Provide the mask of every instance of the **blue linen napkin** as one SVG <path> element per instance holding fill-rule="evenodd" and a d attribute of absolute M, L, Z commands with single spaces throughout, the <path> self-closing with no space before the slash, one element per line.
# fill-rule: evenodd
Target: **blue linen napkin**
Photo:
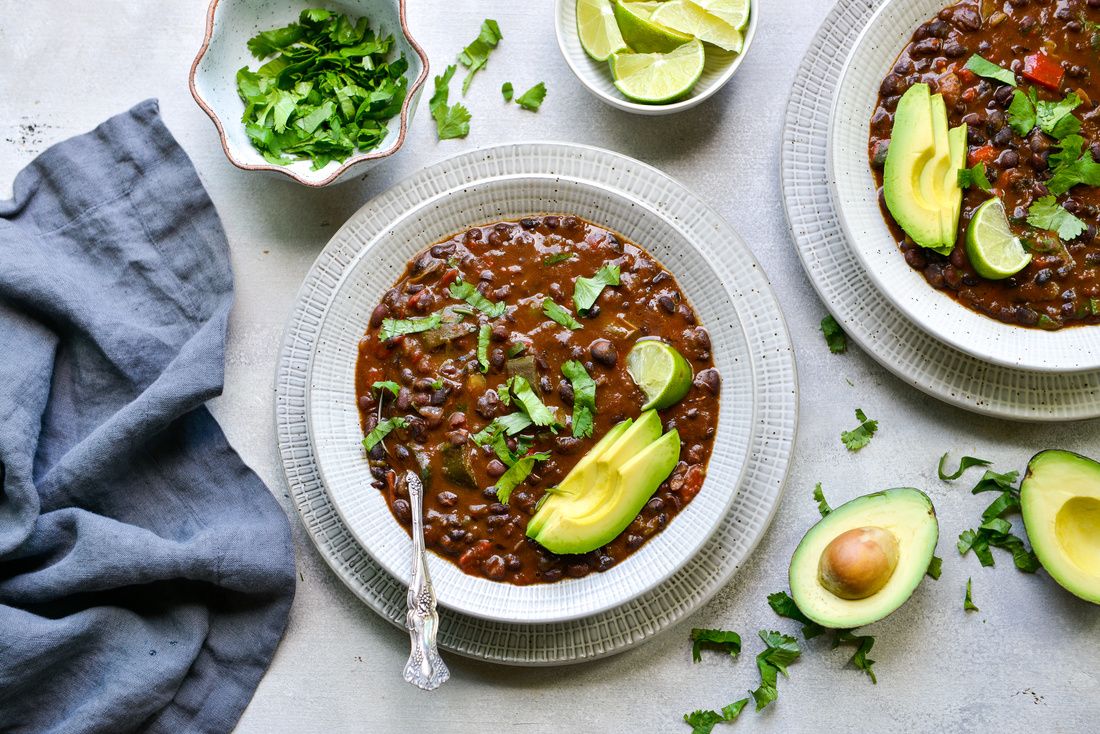
<path fill-rule="evenodd" d="M 283 632 L 294 591 L 293 559 L 287 518 L 271 494 L 229 445 L 204 403 L 222 391 L 224 344 L 233 287 L 226 240 L 220 221 L 189 160 L 160 120 L 157 103 L 151 100 L 45 152 L 16 177 L 13 200 L 0 202 L 0 732 L 225 732 L 232 729 L 266 669 Z"/>

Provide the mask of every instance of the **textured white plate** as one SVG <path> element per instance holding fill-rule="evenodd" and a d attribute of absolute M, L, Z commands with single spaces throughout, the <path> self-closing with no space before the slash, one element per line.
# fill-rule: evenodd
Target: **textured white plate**
<path fill-rule="evenodd" d="M 705 58 L 704 71 L 689 95 L 684 99 L 668 104 L 643 104 L 628 101 L 615 86 L 607 62 L 597 62 L 586 53 L 580 43 L 576 21 L 576 0 L 556 0 L 555 15 L 555 28 L 559 48 L 568 65 L 577 78 L 594 96 L 610 106 L 633 113 L 652 116 L 670 114 L 689 109 L 703 102 L 719 90 L 735 73 L 748 51 L 755 36 L 758 18 L 758 3 L 752 0 L 749 23 L 745 31 L 742 51 L 736 55 L 705 43 Z"/>
<path fill-rule="evenodd" d="M 782 186 L 786 213 L 804 269 L 823 301 L 849 334 L 871 356 L 908 383 L 941 400 L 980 413 L 1014 419 L 1056 421 L 1100 417 L 1100 371 L 1070 374 L 1038 373 L 992 365 L 950 347 L 915 326 L 880 293 L 861 266 L 841 228 L 830 193 L 825 151 L 829 119 L 839 74 L 851 46 L 872 15 L 877 5 L 861 0 L 840 0 L 824 21 L 796 75 L 788 105 L 782 144 Z"/>
<path fill-rule="evenodd" d="M 829 150 L 830 180 L 843 227 L 868 275 L 882 293 L 915 324 L 952 346 L 994 364 L 1037 371 L 1070 372 L 1100 369 L 1100 326 L 1073 327 L 1051 332 L 1010 325 L 973 311 L 928 284 L 922 274 L 907 265 L 882 216 L 868 158 L 869 121 L 874 109 L 880 83 L 917 27 L 944 6 L 943 0 L 890 0 L 878 9 L 854 44 L 836 85 L 835 105 L 830 118 Z"/>
<path fill-rule="evenodd" d="M 600 187 L 655 202 L 654 207 L 669 219 L 686 215 L 675 223 L 697 241 L 718 237 L 725 245 L 717 266 L 728 289 L 732 309 L 746 317 L 744 331 L 749 380 L 755 387 L 756 416 L 751 425 L 751 448 L 740 485 L 723 489 L 737 499 L 711 540 L 676 574 L 635 600 L 583 620 L 542 625 L 518 625 L 484 620 L 444 610 L 441 642 L 445 647 L 467 655 L 516 664 L 543 664 L 583 660 L 612 653 L 641 642 L 689 613 L 723 585 L 759 540 L 775 509 L 787 468 L 795 425 L 797 397 L 790 344 L 780 311 L 764 275 L 743 243 L 724 221 L 681 186 L 645 164 L 597 149 L 549 143 L 508 146 L 468 153 L 432 166 L 374 200 L 355 216 L 357 237 L 337 235 L 323 252 L 303 286 L 288 327 L 277 378 L 276 420 L 287 479 L 307 528 L 327 561 L 357 594 L 389 620 L 401 625 L 404 617 L 404 586 L 361 549 L 333 506 L 318 467 L 316 438 L 307 415 L 310 366 L 316 353 L 330 346 L 321 337 L 323 316 L 366 243 L 389 232 L 391 224 L 424 201 L 479 179 L 538 174 L 585 180 Z M 350 222 L 341 233 L 350 234 Z M 675 271 L 673 258 L 665 260 Z"/>

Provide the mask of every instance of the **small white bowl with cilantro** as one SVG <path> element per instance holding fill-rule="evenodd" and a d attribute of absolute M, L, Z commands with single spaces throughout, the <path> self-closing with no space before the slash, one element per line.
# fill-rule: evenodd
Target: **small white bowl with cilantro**
<path fill-rule="evenodd" d="M 360 0 L 342 3 L 338 9 L 312 2 L 213 0 L 208 10 L 206 35 L 190 71 L 191 94 L 216 125 L 227 158 L 240 169 L 279 173 L 307 186 L 322 187 L 360 172 L 400 150 L 428 72 L 428 58 L 410 34 L 405 19 L 405 0 Z"/>

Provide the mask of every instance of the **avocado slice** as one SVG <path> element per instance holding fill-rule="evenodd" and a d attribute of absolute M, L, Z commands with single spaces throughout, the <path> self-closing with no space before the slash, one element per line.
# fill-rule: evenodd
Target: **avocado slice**
<path fill-rule="evenodd" d="M 931 500 L 923 491 L 911 488 L 894 488 L 856 498 L 834 509 L 807 532 L 793 554 L 789 571 L 789 581 L 794 602 L 806 616 L 825 627 L 843 629 L 859 627 L 879 620 L 893 612 L 908 599 L 924 577 L 938 541 L 938 523 Z"/>
<path fill-rule="evenodd" d="M 1035 455 L 1029 463 L 1021 487 L 1021 509 L 1025 527 L 1035 553 L 1051 577 L 1068 591 L 1087 601 L 1100 605 L 1100 463 L 1075 453 L 1061 450 L 1046 450 Z"/>
<path fill-rule="evenodd" d="M 965 157 L 965 126 L 959 141 L 959 133 L 949 134 L 945 104 L 941 94 L 931 95 L 927 84 L 920 83 L 912 85 L 899 100 L 884 168 L 884 197 L 888 210 L 907 235 L 921 246 L 949 255 L 956 239 L 957 211 L 961 209 L 961 191 L 957 181 L 957 162 L 960 153 Z"/>
<path fill-rule="evenodd" d="M 597 485 L 581 496 L 581 501 L 560 508 L 540 529 L 534 539 L 553 553 L 564 554 L 586 553 L 609 543 L 627 528 L 679 461 L 680 443 L 678 432 L 674 429 L 648 444 L 638 453 L 629 454 L 626 462 L 615 468 Z M 628 436 L 624 435 L 614 448 L 627 444 Z"/>

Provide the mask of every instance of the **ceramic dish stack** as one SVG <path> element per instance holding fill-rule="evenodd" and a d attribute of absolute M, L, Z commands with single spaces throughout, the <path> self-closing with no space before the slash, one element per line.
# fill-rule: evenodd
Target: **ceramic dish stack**
<path fill-rule="evenodd" d="M 370 482 L 354 393 L 354 373 L 359 341 L 374 305 L 400 274 L 412 255 L 444 237 L 473 225 L 542 212 L 572 213 L 616 231 L 643 245 L 686 285 L 685 290 L 711 334 L 715 361 L 724 378 L 715 448 L 702 491 L 666 528 L 627 560 L 608 571 L 550 584 L 515 586 L 466 575 L 443 559 L 430 554 L 429 565 L 441 608 L 440 646 L 450 651 L 496 662 L 530 665 L 575 662 L 611 654 L 640 643 L 685 617 L 726 583 L 763 534 L 777 506 L 794 437 L 797 403 L 793 356 L 778 304 L 750 250 L 718 215 L 680 185 L 645 164 L 604 150 L 554 143 L 533 143 L 476 150 L 431 166 L 365 205 L 332 238 L 303 284 L 288 327 L 277 376 L 276 420 L 284 467 L 296 505 L 321 554 L 343 580 L 365 603 L 394 624 L 403 627 L 411 541 Z"/>
<path fill-rule="evenodd" d="M 900 378 L 939 399 L 979 413 L 1024 420 L 1070 420 L 1100 416 L 1100 328 L 1081 327 L 1052 332 L 1010 326 L 971 311 L 926 284 L 921 274 L 907 267 L 880 212 L 874 183 L 867 159 L 868 126 L 881 80 L 918 25 L 944 6 L 943 0 L 889 0 L 877 4 L 840 0 L 827 17 L 799 68 L 789 101 L 782 145 L 782 187 L 789 225 L 805 271 L 831 313 L 862 348 Z"/>

